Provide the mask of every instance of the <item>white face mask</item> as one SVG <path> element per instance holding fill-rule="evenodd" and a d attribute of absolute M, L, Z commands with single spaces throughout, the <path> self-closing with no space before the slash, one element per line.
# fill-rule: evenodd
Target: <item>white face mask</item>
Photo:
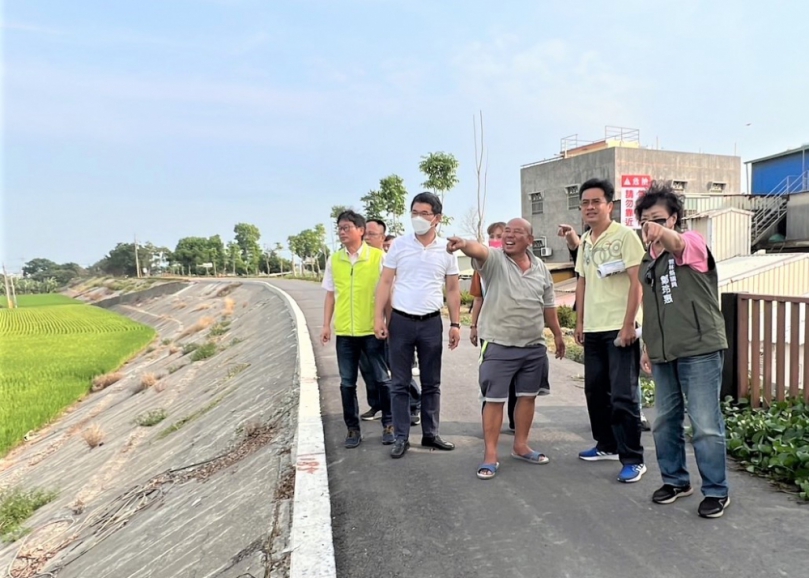
<path fill-rule="evenodd" d="M 418 235 L 424 235 L 429 232 L 432 226 L 432 222 L 421 217 L 413 217 L 411 221 L 414 232 Z"/>

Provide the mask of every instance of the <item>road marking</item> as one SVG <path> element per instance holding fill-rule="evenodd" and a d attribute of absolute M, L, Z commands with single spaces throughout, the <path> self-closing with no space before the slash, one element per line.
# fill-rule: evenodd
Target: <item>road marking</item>
<path fill-rule="evenodd" d="M 296 459 L 296 474 L 293 504 L 293 516 L 290 542 L 291 552 L 290 578 L 336 578 L 336 570 L 331 520 L 331 508 L 324 437 L 315 356 L 304 314 L 292 297 L 284 291 L 264 281 L 265 285 L 285 299 L 295 323 L 298 343 L 298 375 L 300 384 Z"/>

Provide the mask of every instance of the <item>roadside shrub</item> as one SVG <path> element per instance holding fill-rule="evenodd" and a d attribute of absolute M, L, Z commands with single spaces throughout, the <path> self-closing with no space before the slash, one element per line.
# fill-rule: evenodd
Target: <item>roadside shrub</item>
<path fill-rule="evenodd" d="M 198 343 L 188 343 L 184 345 L 183 345 L 182 349 L 183 355 L 186 355 L 195 351 L 200 347 Z"/>
<path fill-rule="evenodd" d="M 225 334 L 230 328 L 230 320 L 223 320 L 213 325 L 209 331 L 209 336 L 220 336 Z"/>
<path fill-rule="evenodd" d="M 750 407 L 748 400 L 742 400 L 735 406 L 729 397 L 722 406 L 725 416 L 728 453 L 739 461 L 748 472 L 767 477 L 777 482 L 797 486 L 800 497 L 809 501 L 809 407 L 804 402 L 793 400 L 775 403 L 768 409 L 755 409 Z"/>
<path fill-rule="evenodd" d="M 474 296 L 468 291 L 462 291 L 461 294 L 461 304 L 464 305 L 472 305 L 474 301 Z"/>
<path fill-rule="evenodd" d="M 563 305 L 557 308 L 557 313 L 559 321 L 561 327 L 569 329 L 575 329 L 576 323 L 576 314 L 571 307 Z"/>

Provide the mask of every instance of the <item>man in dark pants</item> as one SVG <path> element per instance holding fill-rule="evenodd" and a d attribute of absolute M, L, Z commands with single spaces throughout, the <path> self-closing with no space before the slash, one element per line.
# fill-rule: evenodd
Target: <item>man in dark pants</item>
<path fill-rule="evenodd" d="M 418 355 L 422 393 L 422 446 L 451 451 L 455 446 L 439 437 L 440 392 L 443 324 L 440 312 L 444 304 L 444 287 L 450 316 L 449 347 L 454 350 L 460 341 L 460 300 L 458 258 L 446 252 L 447 241 L 437 236 L 436 229 L 442 218 L 442 203 L 435 194 L 425 192 L 415 196 L 411 204 L 411 218 L 414 234 L 401 237 L 394 241 L 385 259 L 384 267 L 377 290 L 375 308 L 375 334 L 380 339 L 389 339 L 392 380 L 392 405 L 395 442 L 391 454 L 392 458 L 402 458 L 409 448 L 410 418 L 410 403 L 409 386 L 412 376 L 414 353 Z M 386 307 L 392 296 L 392 308 L 389 318 Z"/>
<path fill-rule="evenodd" d="M 624 483 L 638 482 L 646 471 L 641 442 L 641 428 L 637 397 L 640 350 L 636 332 L 636 320 L 642 294 L 637 270 L 644 254 L 643 246 L 634 230 L 611 220 L 613 205 L 614 187 L 608 180 L 591 179 L 583 184 L 580 191 L 581 206 L 585 222 L 591 228 L 582 237 L 576 264 L 577 281 L 576 302 L 578 311 L 575 335 L 577 343 L 584 346 L 585 392 L 592 431 L 597 446 L 579 453 L 580 459 L 588 461 L 620 460 L 623 466 L 617 480 Z"/>
<path fill-rule="evenodd" d="M 389 238 L 391 242 L 395 237 L 391 235 L 386 235 L 387 228 L 385 222 L 379 219 L 368 219 L 365 238 L 366 243 L 387 253 L 390 247 Z M 417 364 L 413 366 L 413 375 L 409 387 L 410 401 L 411 425 L 419 425 L 421 421 L 421 389 L 415 378 L 418 374 Z M 361 415 L 361 419 L 367 421 L 377 419 L 376 414 L 380 412 L 378 394 L 373 386 L 374 380 L 370 380 L 370 384 L 366 381 L 368 402 L 370 409 Z M 363 376 L 372 372 L 371 365 L 368 361 L 367 357 L 363 355 L 360 362 L 360 368 Z M 389 377 L 390 362 L 389 357 L 389 348 L 386 340 L 385 350 L 386 370 L 385 378 Z"/>
<path fill-rule="evenodd" d="M 366 225 L 364 217 L 348 209 L 337 217 L 339 238 L 344 247 L 330 256 L 326 264 L 323 285 L 326 293 L 321 341 L 324 346 L 331 340 L 331 326 L 333 317 L 336 337 L 337 361 L 341 379 L 340 385 L 344 418 L 347 429 L 345 448 L 356 448 L 362 441 L 357 393 L 357 381 L 361 356 L 365 355 L 370 368 L 363 376 L 366 381 L 372 381 L 379 396 L 383 428 L 382 443 L 386 445 L 394 444 L 394 439 L 390 406 L 390 383 L 384 358 L 385 343 L 374 336 L 374 295 L 381 272 L 384 255 L 382 251 L 367 245 L 363 240 Z"/>
<path fill-rule="evenodd" d="M 571 257 L 571 261 L 575 264 L 577 259 L 578 250 L 581 239 L 572 226 L 565 224 L 559 224 L 558 235 L 565 239 Z M 637 399 L 641 422 L 642 431 L 651 431 L 650 425 L 642 409 L 642 393 L 639 385 L 637 391 L 638 395 Z M 572 309 L 575 313 L 577 311 L 576 302 L 574 301 Z M 589 231 L 589 226 L 586 226 L 584 232 Z"/>

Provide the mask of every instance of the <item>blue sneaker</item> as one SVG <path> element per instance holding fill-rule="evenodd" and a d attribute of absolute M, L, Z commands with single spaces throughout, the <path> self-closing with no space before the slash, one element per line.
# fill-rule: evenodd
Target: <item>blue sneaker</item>
<path fill-rule="evenodd" d="M 344 446 L 349 449 L 358 447 L 362 441 L 362 437 L 360 431 L 356 430 L 348 430 L 348 432 L 345 441 Z"/>
<path fill-rule="evenodd" d="M 395 443 L 395 438 L 393 426 L 387 426 L 383 429 L 382 442 L 383 445 L 391 445 Z"/>
<path fill-rule="evenodd" d="M 644 473 L 648 470 L 644 464 L 633 464 L 631 465 L 624 465 L 618 477 L 618 481 L 624 483 L 631 483 L 639 481 Z"/>
<path fill-rule="evenodd" d="M 591 449 L 580 452 L 578 455 L 579 458 L 586 461 L 599 461 L 610 460 L 615 461 L 619 460 L 619 455 L 615 453 L 604 452 L 600 451 L 595 447 L 591 448 Z"/>

